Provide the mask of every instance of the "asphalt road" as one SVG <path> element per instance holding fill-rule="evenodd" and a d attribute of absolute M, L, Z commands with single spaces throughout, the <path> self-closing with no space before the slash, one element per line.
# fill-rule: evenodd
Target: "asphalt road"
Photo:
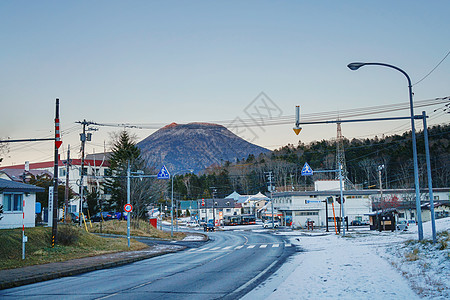
<path fill-rule="evenodd" d="M 87 273 L 0 291 L 0 298 L 9 299 L 154 299 L 238 299 L 254 288 L 282 265 L 288 256 L 296 251 L 294 247 L 284 242 L 282 238 L 268 233 L 257 233 L 249 231 L 225 231 L 209 233 L 211 241 L 203 244 L 197 248 L 187 248 L 186 250 L 145 260 L 119 267 L 91 272 Z"/>

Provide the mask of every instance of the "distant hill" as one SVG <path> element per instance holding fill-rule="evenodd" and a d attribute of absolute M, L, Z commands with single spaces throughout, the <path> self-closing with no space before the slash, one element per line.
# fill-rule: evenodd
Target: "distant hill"
<path fill-rule="evenodd" d="M 141 151 L 144 158 L 157 168 L 165 164 L 170 172 L 174 172 L 189 169 L 193 169 L 196 174 L 210 166 L 216 164 L 220 165 L 227 161 L 234 162 L 238 159 L 246 158 L 251 154 L 257 156 L 262 153 L 269 153 L 270 150 L 250 143 L 239 137 L 223 126 L 215 124 L 205 123 L 199 123 L 179 124 L 173 123 L 160 129 L 137 144 Z"/>

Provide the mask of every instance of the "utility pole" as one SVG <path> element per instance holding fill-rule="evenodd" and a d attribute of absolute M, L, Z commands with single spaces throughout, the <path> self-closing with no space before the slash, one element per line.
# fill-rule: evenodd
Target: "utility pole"
<path fill-rule="evenodd" d="M 379 185 L 380 193 L 380 206 L 383 207 L 383 198 L 382 181 L 382 170 L 384 169 L 384 165 L 379 165 L 378 168 Z"/>
<path fill-rule="evenodd" d="M 269 182 L 269 189 L 271 202 L 271 206 L 272 224 L 272 229 L 274 229 L 274 209 L 273 205 L 272 190 L 273 192 L 272 181 L 273 177 L 272 176 L 272 171 L 270 171 L 266 173 L 267 178 Z"/>
<path fill-rule="evenodd" d="M 213 214 L 213 224 L 214 228 L 216 226 L 215 211 L 215 196 L 217 192 L 217 189 L 215 187 L 211 187 L 212 191 L 212 198 Z"/>
<path fill-rule="evenodd" d="M 86 126 L 88 126 L 95 123 L 88 121 L 84 120 L 81 122 L 75 122 L 81 124 L 82 124 L 83 128 L 81 135 L 80 133 L 81 149 L 82 154 L 81 161 L 81 173 L 80 177 L 79 194 L 80 198 L 79 205 L 79 226 L 82 226 L 82 216 L 83 212 L 82 211 L 84 194 L 84 174 L 85 152 L 85 144 L 86 140 L 90 141 L 91 140 L 91 136 L 90 132 L 86 137 Z"/>
<path fill-rule="evenodd" d="M 65 193 L 65 197 L 64 216 L 64 223 L 68 223 L 68 217 L 67 219 L 68 211 L 68 207 L 69 189 L 69 172 L 71 163 L 70 156 L 70 145 L 68 145 L 67 155 L 66 170 L 66 174 Z"/>
<path fill-rule="evenodd" d="M 57 229 L 57 223 L 58 219 L 57 217 L 58 195 L 58 165 L 59 161 L 58 150 L 62 143 L 60 139 L 60 133 L 59 110 L 59 100 L 57 97 L 56 101 L 55 118 L 55 136 L 54 159 L 54 182 L 53 201 L 52 232 L 52 236 L 51 245 L 53 249 L 56 243 Z"/>

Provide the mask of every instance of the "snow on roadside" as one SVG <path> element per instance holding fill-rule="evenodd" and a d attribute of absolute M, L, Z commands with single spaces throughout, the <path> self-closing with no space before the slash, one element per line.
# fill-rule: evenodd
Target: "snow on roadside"
<path fill-rule="evenodd" d="M 395 299 L 417 299 L 421 298 L 436 299 L 450 299 L 450 257 L 449 249 L 444 242 L 433 245 L 428 242 L 417 243 L 417 226 L 412 226 L 408 232 L 383 232 L 350 230 L 345 238 L 334 234 L 317 231 L 311 233 L 295 231 L 291 232 L 278 232 L 288 237 L 291 243 L 298 246 L 301 251 L 289 259 L 279 270 L 263 283 L 242 299 L 327 299 L 331 298 L 340 299 L 351 299 L 360 298 L 383 299 L 387 297 Z M 437 231 L 441 232 L 450 229 L 450 218 L 436 220 Z M 424 223 L 424 238 L 431 238 L 431 227 L 430 223 Z M 447 247 L 443 250 L 439 250 L 440 247 Z"/>

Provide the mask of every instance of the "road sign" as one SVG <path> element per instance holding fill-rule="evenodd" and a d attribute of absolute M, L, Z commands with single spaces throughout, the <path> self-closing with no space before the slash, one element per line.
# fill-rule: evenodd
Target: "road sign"
<path fill-rule="evenodd" d="M 319 200 L 306 200 L 307 205 L 309 203 L 320 203 L 323 201 Z"/>
<path fill-rule="evenodd" d="M 336 197 L 336 201 L 340 204 L 341 204 L 341 197 Z M 343 203 L 345 203 L 345 197 L 343 197 Z"/>
<path fill-rule="evenodd" d="M 125 204 L 124 206 L 124 210 L 127 212 L 132 212 L 132 208 L 133 208 L 131 204 Z"/>
<path fill-rule="evenodd" d="M 308 164 L 309 163 L 305 163 L 301 172 L 301 175 L 304 176 L 308 176 L 313 175 L 313 170 L 311 168 Z"/>
<path fill-rule="evenodd" d="M 165 166 L 163 164 L 163 166 L 157 175 L 157 178 L 160 179 L 170 179 L 170 174 Z"/>

